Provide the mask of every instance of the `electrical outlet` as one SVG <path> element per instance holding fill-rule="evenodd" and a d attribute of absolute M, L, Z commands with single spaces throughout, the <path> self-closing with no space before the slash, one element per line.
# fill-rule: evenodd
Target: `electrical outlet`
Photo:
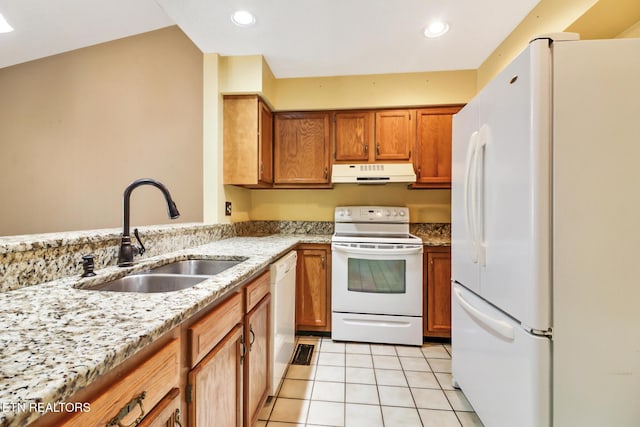
<path fill-rule="evenodd" d="M 231 216 L 232 212 L 232 206 L 231 202 L 226 201 L 225 204 L 225 216 Z"/>

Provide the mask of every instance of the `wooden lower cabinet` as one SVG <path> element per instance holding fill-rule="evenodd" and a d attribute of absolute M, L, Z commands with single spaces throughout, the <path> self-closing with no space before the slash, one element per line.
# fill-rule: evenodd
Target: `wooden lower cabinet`
<path fill-rule="evenodd" d="M 331 328 L 331 292 L 330 281 L 331 249 L 330 245 L 318 244 L 305 244 L 299 246 L 298 250 L 296 296 L 296 330 L 303 331 L 314 331 L 329 332 Z"/>
<path fill-rule="evenodd" d="M 256 423 L 259 413 L 266 400 L 269 391 L 270 371 L 270 352 L 269 348 L 270 328 L 271 294 L 267 295 L 245 315 L 245 341 L 246 351 L 244 361 L 244 427 L 251 427 Z"/>
<path fill-rule="evenodd" d="M 429 247 L 425 249 L 424 258 L 424 295 L 425 299 L 424 306 L 424 315 L 423 336 L 436 337 L 449 338 L 451 334 L 451 258 L 450 247 Z"/>
<path fill-rule="evenodd" d="M 241 423 L 241 382 L 242 334 L 243 330 L 242 325 L 238 324 L 229 333 L 188 375 L 187 400 L 189 407 L 189 426 L 208 427 L 240 427 Z"/>

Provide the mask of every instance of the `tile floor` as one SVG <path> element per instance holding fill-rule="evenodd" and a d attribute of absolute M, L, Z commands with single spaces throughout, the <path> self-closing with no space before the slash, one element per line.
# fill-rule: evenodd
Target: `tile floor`
<path fill-rule="evenodd" d="M 299 337 L 298 343 L 315 344 L 311 365 L 290 365 L 276 397 L 270 399 L 260 413 L 258 427 L 435 427 L 460 427 L 483 426 L 462 392 L 451 387 L 451 361 L 449 345 L 427 343 L 420 347 L 334 342 L 329 338 Z"/>

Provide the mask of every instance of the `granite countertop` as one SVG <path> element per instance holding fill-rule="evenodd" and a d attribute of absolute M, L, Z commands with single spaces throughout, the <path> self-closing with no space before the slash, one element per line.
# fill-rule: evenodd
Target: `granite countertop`
<path fill-rule="evenodd" d="M 286 253 L 298 243 L 330 243 L 331 235 L 273 235 L 262 237 L 239 237 L 221 240 L 200 246 L 150 258 L 131 268 L 108 267 L 97 271 L 97 277 L 82 279 L 76 276 L 11 291 L 0 293 L 0 324 L 4 325 L 0 333 L 0 426 L 26 425 L 41 415 L 30 404 L 36 402 L 45 404 L 62 402 L 103 374 L 107 372 L 203 308 L 217 300 L 242 281 L 252 276 Z M 245 261 L 188 289 L 168 293 L 140 294 L 90 291 L 76 288 L 89 286 L 172 261 L 194 257 L 247 257 Z"/>
<path fill-rule="evenodd" d="M 315 243 L 330 244 L 332 235 L 277 234 L 261 237 L 235 237 L 146 259 L 129 268 L 107 267 L 96 271 L 97 276 L 91 278 L 69 277 L 37 285 L 0 293 L 0 323 L 4 326 L 0 332 L 0 426 L 24 426 L 41 415 L 32 403 L 53 404 L 62 402 L 194 314 L 222 297 L 238 284 L 264 269 L 299 243 Z M 245 261 L 188 289 L 175 292 L 147 294 L 92 291 L 81 289 L 176 260 L 186 259 L 190 257 L 247 257 Z M 425 245 L 437 246 L 450 244 L 449 240 L 441 236 L 420 235 Z"/>

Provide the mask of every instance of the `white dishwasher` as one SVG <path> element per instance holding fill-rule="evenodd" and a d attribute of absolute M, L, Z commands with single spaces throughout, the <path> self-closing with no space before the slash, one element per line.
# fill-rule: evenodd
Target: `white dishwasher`
<path fill-rule="evenodd" d="M 295 300 L 297 255 L 295 251 L 291 251 L 270 266 L 271 288 L 271 338 L 270 342 L 271 362 L 271 385 L 269 395 L 274 396 L 284 375 L 287 366 L 291 359 L 295 345 Z"/>

